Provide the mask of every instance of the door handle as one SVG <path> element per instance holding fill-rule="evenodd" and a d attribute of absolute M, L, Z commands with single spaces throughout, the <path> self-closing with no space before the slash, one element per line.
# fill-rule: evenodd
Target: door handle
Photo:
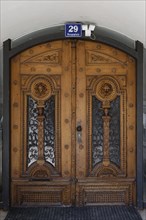
<path fill-rule="evenodd" d="M 78 125 L 77 128 L 77 132 L 81 132 L 82 130 L 82 129 L 81 125 Z"/>
<path fill-rule="evenodd" d="M 79 144 L 82 143 L 82 126 L 80 125 L 78 125 L 76 129 L 77 131 L 77 140 Z"/>

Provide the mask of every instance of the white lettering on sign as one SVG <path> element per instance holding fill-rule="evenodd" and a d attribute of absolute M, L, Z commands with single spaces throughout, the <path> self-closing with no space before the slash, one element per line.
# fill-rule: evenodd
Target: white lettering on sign
<path fill-rule="evenodd" d="M 80 23 L 69 23 L 65 24 L 65 36 L 68 37 L 81 37 L 82 35 L 82 24 Z"/>
<path fill-rule="evenodd" d="M 75 33 L 78 32 L 78 26 L 76 24 L 75 26 L 71 25 L 70 24 L 68 32 L 72 33 L 75 32 Z"/>

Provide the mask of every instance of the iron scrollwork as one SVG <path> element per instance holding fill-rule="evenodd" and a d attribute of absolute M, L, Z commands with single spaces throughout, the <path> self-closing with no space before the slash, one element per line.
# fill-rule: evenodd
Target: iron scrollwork
<path fill-rule="evenodd" d="M 94 167 L 95 165 L 103 160 L 103 124 L 102 117 L 104 113 L 102 107 L 102 102 L 98 100 L 94 95 L 92 98 L 92 166 Z"/>
<path fill-rule="evenodd" d="M 38 157 L 38 122 L 37 118 L 38 116 L 37 101 L 36 101 L 30 96 L 29 95 L 27 99 L 28 107 L 28 130 L 27 128 L 28 134 L 28 167 L 36 161 L 37 161 Z"/>
<path fill-rule="evenodd" d="M 102 104 L 102 102 L 98 100 L 94 95 L 92 98 L 92 165 L 93 167 L 97 164 L 103 161 L 103 149 L 106 150 L 104 145 L 104 132 L 105 132 L 103 127 L 104 119 L 104 110 Z M 107 149 L 109 152 L 109 161 L 113 163 L 119 167 L 120 167 L 120 96 L 117 96 L 114 100 L 110 102 L 110 106 L 108 112 L 108 116 L 105 117 L 109 117 L 109 149 Z"/>
<path fill-rule="evenodd" d="M 110 161 L 114 163 L 118 166 L 120 166 L 120 96 L 117 96 L 117 98 L 113 100 L 110 104 L 109 115 L 111 117 L 110 121 L 109 130 L 109 149 Z"/>
<path fill-rule="evenodd" d="M 43 114 L 44 117 L 43 122 L 43 127 L 44 139 L 42 145 L 43 143 L 44 160 L 49 163 L 55 167 L 55 96 L 51 96 L 45 103 L 44 105 Z M 30 96 L 29 95 L 27 99 L 28 111 L 28 115 L 27 128 L 28 136 L 27 134 L 28 140 L 28 158 L 27 156 L 28 163 L 28 167 L 38 160 L 38 156 L 39 148 L 38 144 L 39 142 L 38 138 L 39 130 L 39 110 L 37 102 Z"/>
<path fill-rule="evenodd" d="M 44 125 L 44 153 L 45 161 L 48 162 L 54 166 L 55 166 L 55 96 L 51 96 L 50 99 L 45 102 L 44 113 L 45 118 Z"/>

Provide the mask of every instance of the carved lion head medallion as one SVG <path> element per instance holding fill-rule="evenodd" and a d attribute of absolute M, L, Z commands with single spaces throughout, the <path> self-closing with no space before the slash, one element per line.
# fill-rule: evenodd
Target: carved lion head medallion
<path fill-rule="evenodd" d="M 96 95 L 98 99 L 105 102 L 106 101 L 111 101 L 116 98 L 117 94 L 117 86 L 113 80 L 109 78 L 103 78 L 103 79 L 99 81 L 96 87 Z"/>

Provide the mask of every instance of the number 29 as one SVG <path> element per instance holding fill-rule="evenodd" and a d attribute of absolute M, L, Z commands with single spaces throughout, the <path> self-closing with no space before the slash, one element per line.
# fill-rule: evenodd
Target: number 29
<path fill-rule="evenodd" d="M 69 28 L 69 32 L 71 33 L 76 32 L 74 33 L 78 32 L 78 26 L 76 25 L 72 26 L 74 25 L 70 25 Z"/>

